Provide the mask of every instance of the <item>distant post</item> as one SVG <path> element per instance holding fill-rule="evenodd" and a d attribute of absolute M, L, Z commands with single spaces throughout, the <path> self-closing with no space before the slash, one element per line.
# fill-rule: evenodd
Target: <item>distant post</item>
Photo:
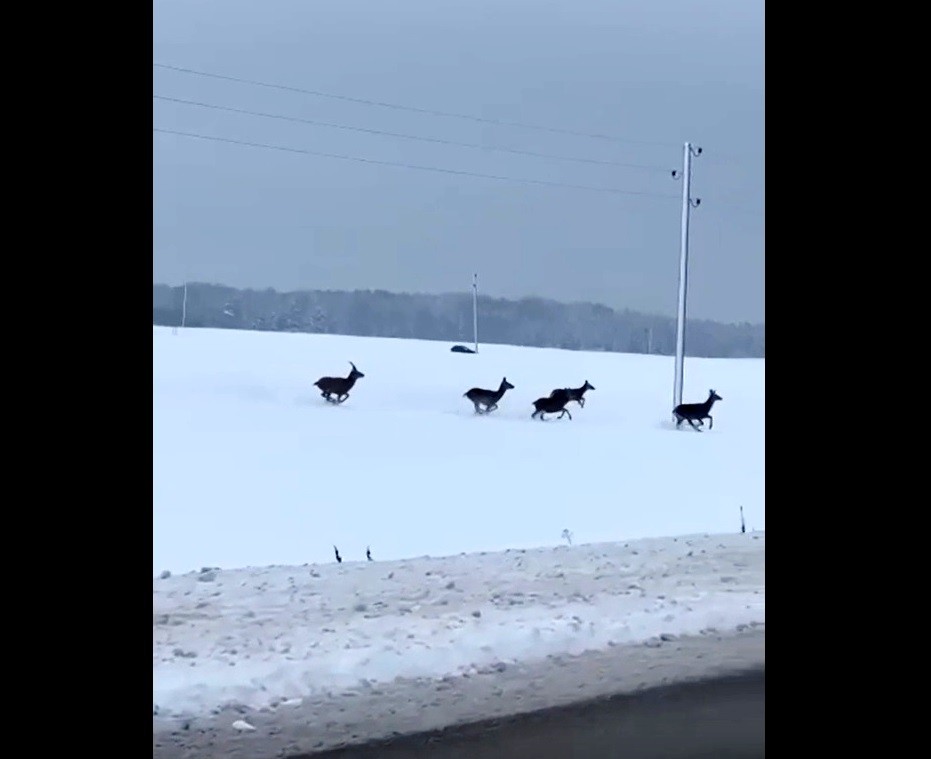
<path fill-rule="evenodd" d="M 182 328 L 184 328 L 186 320 L 186 311 L 187 289 L 187 285 L 185 280 L 183 287 L 182 317 L 181 324 Z"/>
<path fill-rule="evenodd" d="M 676 349 L 673 408 L 682 403 L 684 366 L 686 308 L 688 269 L 688 242 L 690 207 L 698 207 L 701 201 L 697 199 L 693 202 L 690 196 L 691 164 L 691 156 L 700 156 L 702 148 L 694 148 L 687 141 L 684 145 L 683 170 L 683 188 L 680 261 L 679 272 Z M 678 172 L 674 170 L 672 174 L 674 179 L 678 179 Z"/>
<path fill-rule="evenodd" d="M 478 353 L 478 343 L 477 320 L 477 272 L 473 276 L 473 328 L 475 352 Z"/>

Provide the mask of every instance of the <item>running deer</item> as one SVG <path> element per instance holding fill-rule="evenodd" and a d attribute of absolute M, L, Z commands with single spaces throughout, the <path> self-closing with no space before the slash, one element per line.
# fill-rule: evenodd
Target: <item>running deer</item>
<path fill-rule="evenodd" d="M 710 410 L 715 401 L 724 400 L 713 390 L 709 390 L 709 397 L 705 402 L 701 403 L 681 404 L 675 407 L 673 413 L 677 420 L 676 427 L 678 428 L 683 421 L 688 421 L 691 427 L 697 431 L 701 431 L 695 424 L 696 420 L 700 426 L 703 426 L 703 419 L 709 419 L 709 429 L 713 429 L 713 419 L 710 414 Z"/>
<path fill-rule="evenodd" d="M 570 420 L 573 418 L 565 406 L 571 399 L 569 389 L 558 389 L 553 391 L 549 397 L 540 398 L 533 402 L 536 411 L 531 415 L 531 419 L 539 416 L 540 420 L 545 420 L 545 414 L 550 413 L 560 413 L 559 419 L 564 415 L 568 415 Z"/>
<path fill-rule="evenodd" d="M 592 390 L 597 389 L 586 380 L 583 386 L 576 388 L 565 388 L 558 390 L 554 390 L 551 394 L 551 398 L 555 393 L 564 391 L 568 393 L 568 401 L 575 401 L 582 407 L 584 407 L 585 403 L 584 395 L 587 390 Z"/>
<path fill-rule="evenodd" d="M 321 390 L 321 396 L 330 403 L 339 404 L 345 401 L 349 396 L 349 391 L 354 385 L 357 380 L 365 376 L 362 372 L 358 371 L 353 363 L 350 362 L 352 369 L 348 377 L 322 377 L 313 384 Z M 335 394 L 337 396 L 335 400 L 330 396 Z"/>
<path fill-rule="evenodd" d="M 513 385 L 507 381 L 506 377 L 503 378 L 498 390 L 494 391 L 477 387 L 469 390 L 462 396 L 469 399 L 473 404 L 475 408 L 475 413 L 489 413 L 497 408 L 497 403 L 508 389 L 514 389 Z M 485 406 L 484 412 L 479 406 Z"/>

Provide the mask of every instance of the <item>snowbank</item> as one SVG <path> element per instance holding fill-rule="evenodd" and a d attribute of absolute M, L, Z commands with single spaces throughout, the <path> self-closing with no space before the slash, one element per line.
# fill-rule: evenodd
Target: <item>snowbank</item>
<path fill-rule="evenodd" d="M 571 655 L 628 644 L 656 645 L 665 636 L 697 635 L 710 629 L 727 631 L 764 625 L 764 533 L 637 540 L 622 544 L 602 544 L 440 558 L 199 572 L 154 581 L 154 702 L 158 715 L 198 715 L 232 706 L 254 711 L 321 694 L 332 696 L 403 678 L 466 676 L 555 655 Z"/>

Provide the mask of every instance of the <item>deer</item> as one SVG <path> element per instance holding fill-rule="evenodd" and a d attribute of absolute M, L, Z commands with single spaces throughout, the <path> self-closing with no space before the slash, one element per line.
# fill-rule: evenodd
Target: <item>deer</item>
<path fill-rule="evenodd" d="M 709 419 L 709 429 L 713 429 L 713 419 L 710 414 L 710 410 L 715 401 L 724 400 L 713 390 L 709 390 L 709 398 L 702 403 L 680 404 L 674 408 L 673 413 L 677 420 L 676 427 L 678 428 L 683 421 L 688 421 L 691 427 L 697 431 L 701 432 L 701 429 L 694 424 L 696 420 L 700 426 L 703 426 L 703 419 Z"/>
<path fill-rule="evenodd" d="M 354 385 L 357 380 L 365 376 L 362 372 L 358 371 L 353 362 L 349 362 L 352 368 L 348 377 L 322 377 L 313 384 L 321 390 L 321 396 L 330 403 L 340 404 L 346 400 L 349 396 L 349 391 Z M 330 396 L 335 394 L 337 396 L 335 400 Z"/>
<path fill-rule="evenodd" d="M 568 401 L 574 401 L 584 408 L 585 402 L 584 395 L 587 390 L 592 390 L 597 389 L 586 380 L 583 386 L 576 388 L 565 388 L 557 390 L 553 390 L 550 397 L 552 397 L 558 392 L 564 391 L 568 393 Z"/>
<path fill-rule="evenodd" d="M 497 391 L 474 387 L 466 392 L 463 396 L 469 399 L 474 405 L 476 414 L 489 413 L 497 408 L 497 403 L 508 389 L 514 389 L 514 385 L 508 382 L 505 376 L 502 381 Z M 479 406 L 485 406 L 484 412 Z"/>
<path fill-rule="evenodd" d="M 565 406 L 571 399 L 569 389 L 558 389 L 553 391 L 549 397 L 540 398 L 533 402 L 535 410 L 531 416 L 531 418 L 539 417 L 540 421 L 545 421 L 545 413 L 560 413 L 559 419 L 564 415 L 568 415 L 570 420 L 573 418 Z"/>

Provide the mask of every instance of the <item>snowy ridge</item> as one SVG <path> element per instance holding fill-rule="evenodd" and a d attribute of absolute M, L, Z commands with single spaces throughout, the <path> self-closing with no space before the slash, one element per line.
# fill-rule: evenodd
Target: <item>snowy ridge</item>
<path fill-rule="evenodd" d="M 238 705 L 242 711 L 276 709 L 315 694 L 351 694 L 400 677 L 463 677 L 557 654 L 574 654 L 628 644 L 660 645 L 663 639 L 715 630 L 725 632 L 765 625 L 764 565 L 765 533 L 687 536 L 435 558 L 195 572 L 154 581 L 154 700 L 156 713 L 164 715 L 203 714 Z"/>

